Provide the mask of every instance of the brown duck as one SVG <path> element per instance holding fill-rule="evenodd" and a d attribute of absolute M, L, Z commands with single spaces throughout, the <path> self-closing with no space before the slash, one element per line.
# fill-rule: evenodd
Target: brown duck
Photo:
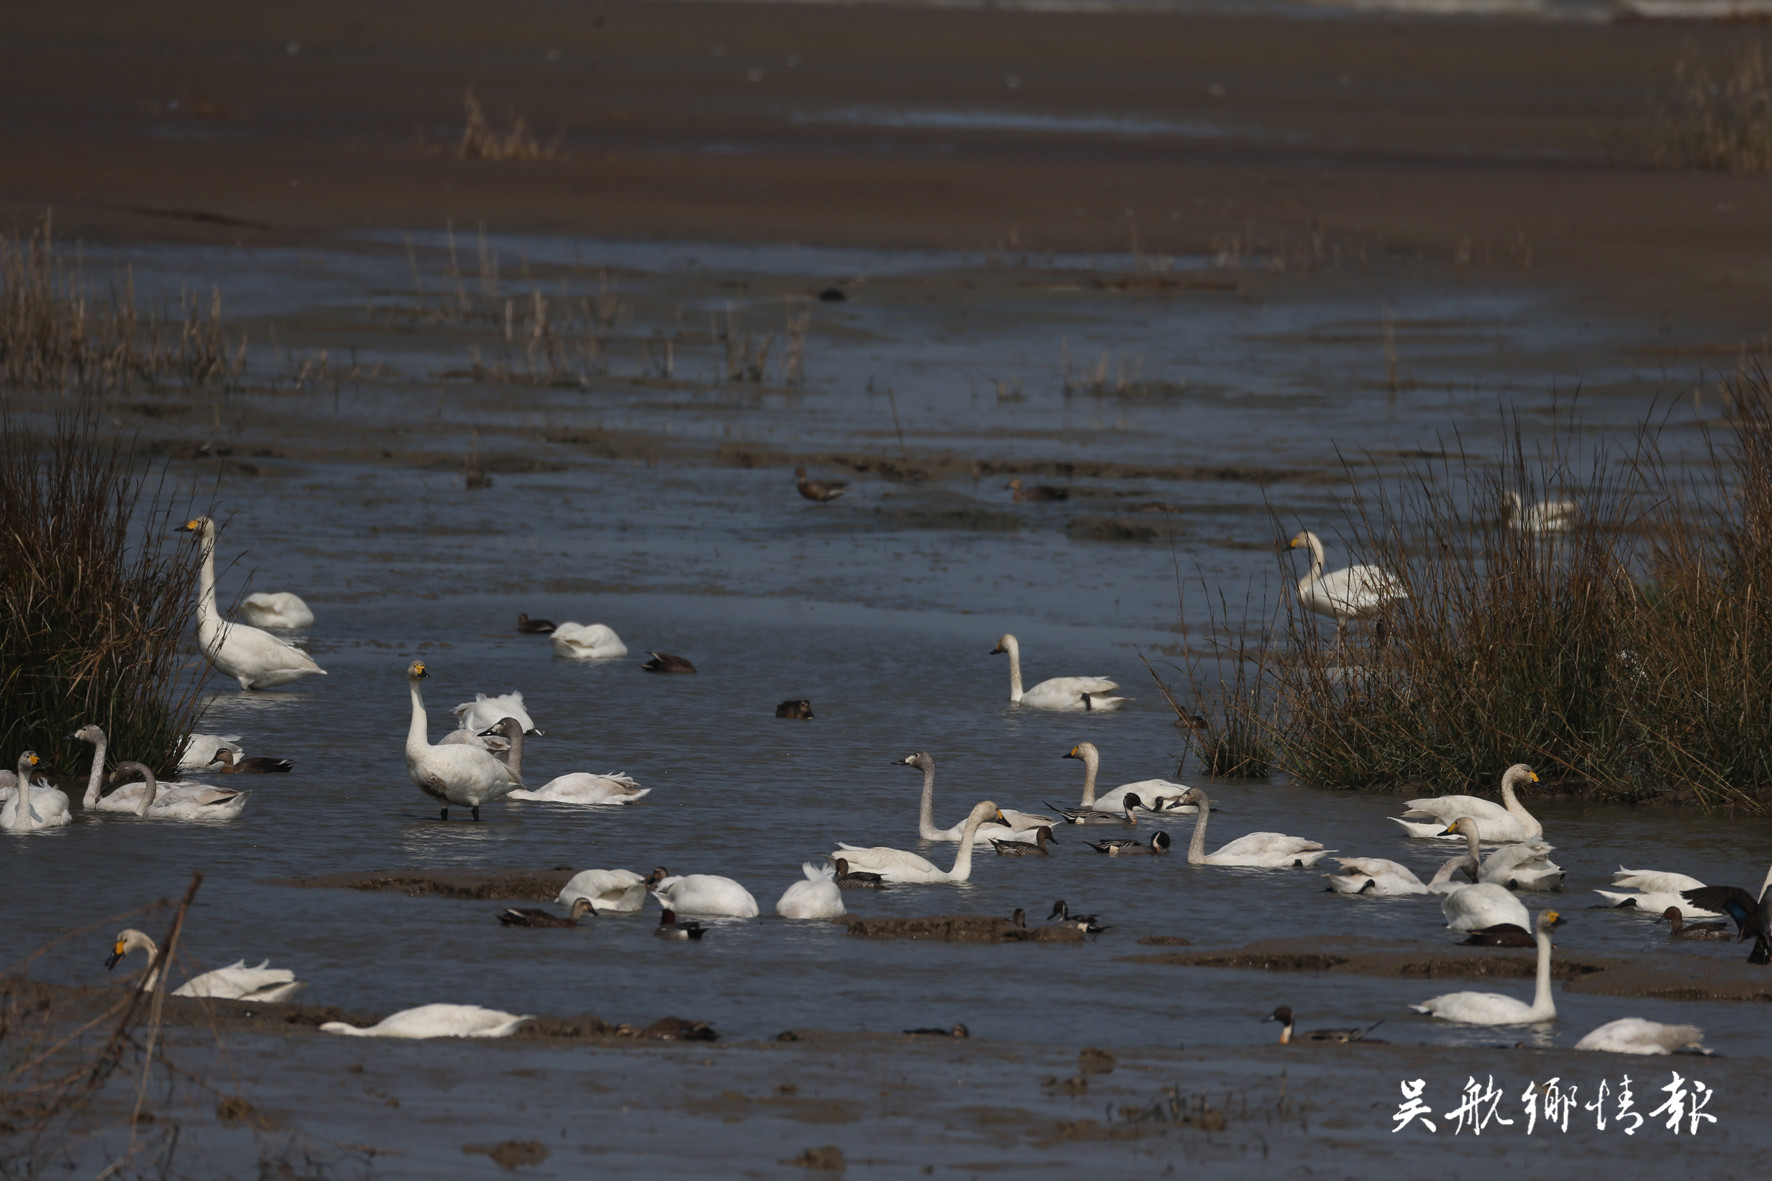
<path fill-rule="evenodd" d="M 806 499 L 819 503 L 827 503 L 840 497 L 846 493 L 849 486 L 847 482 L 834 480 L 816 481 L 809 479 L 805 467 L 796 469 L 796 486 L 800 495 Z"/>

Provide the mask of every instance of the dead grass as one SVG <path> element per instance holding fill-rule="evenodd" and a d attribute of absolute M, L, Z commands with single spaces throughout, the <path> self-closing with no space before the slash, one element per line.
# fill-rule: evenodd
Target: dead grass
<path fill-rule="evenodd" d="M 1756 40 L 1734 44 L 1721 61 L 1705 61 L 1689 43 L 1674 66 L 1672 81 L 1654 100 L 1654 130 L 1653 157 L 1663 167 L 1727 171 L 1754 172 L 1772 170 L 1772 78 L 1769 74 L 1763 42 Z"/>

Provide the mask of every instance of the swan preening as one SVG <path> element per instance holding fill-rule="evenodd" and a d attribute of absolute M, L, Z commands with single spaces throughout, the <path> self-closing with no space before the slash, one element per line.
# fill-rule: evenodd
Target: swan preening
<path fill-rule="evenodd" d="M 472 1005 L 446 1004 L 439 1003 L 425 1005 L 393 1013 L 371 1027 L 357 1027 L 341 1021 L 326 1022 L 319 1026 L 320 1031 L 350 1036 L 407 1039 L 424 1039 L 444 1037 L 475 1038 L 495 1038 L 511 1036 L 522 1022 L 534 1019 L 529 1015 L 518 1015 Z"/>
<path fill-rule="evenodd" d="M 756 917 L 760 912 L 755 898 L 740 884 L 732 879 L 715 875 L 692 874 L 662 878 L 653 888 L 653 895 L 664 908 L 673 912 L 709 917 Z"/>
<path fill-rule="evenodd" d="M 933 821 L 933 796 L 936 765 L 932 755 L 925 751 L 917 751 L 901 759 L 892 760 L 892 764 L 909 766 L 923 771 L 923 784 L 919 807 L 918 831 L 920 839 L 928 841 L 952 842 L 961 840 L 966 831 L 965 822 L 939 830 Z M 1033 814 L 1004 812 L 1000 814 L 998 822 L 976 826 L 970 839 L 978 845 L 995 841 L 1035 841 L 1037 829 L 1057 823 L 1053 818 Z"/>
<path fill-rule="evenodd" d="M 1251 833 L 1233 840 L 1211 854 L 1204 852 L 1210 805 L 1206 792 L 1193 787 L 1187 800 L 1199 807 L 1186 858 L 1190 865 L 1238 866 L 1263 868 L 1310 867 L 1333 850 L 1326 850 L 1319 842 L 1272 832 Z"/>
<path fill-rule="evenodd" d="M 630 804 L 649 794 L 651 789 L 640 787 L 636 781 L 623 772 L 599 774 L 580 772 L 558 776 L 534 790 L 520 788 L 509 791 L 508 800 L 547 802 L 588 806 Z M 508 751 L 506 762 L 513 774 L 521 778 L 524 735 L 521 722 L 514 718 L 505 718 L 499 723 Z"/>
<path fill-rule="evenodd" d="M 496 697 L 477 692 L 474 700 L 456 705 L 451 711 L 456 718 L 458 729 L 481 735 L 500 726 L 505 718 L 513 718 L 518 721 L 526 735 L 543 736 L 546 732 L 537 728 L 526 710 L 522 692 L 513 691 Z"/>
<path fill-rule="evenodd" d="M 1710 1053 L 1702 1047 L 1703 1030 L 1693 1025 L 1668 1025 L 1639 1018 L 1627 1017 L 1608 1022 L 1587 1033 L 1574 1046 L 1575 1050 L 1644 1055 L 1665 1055 L 1681 1052 Z"/>
<path fill-rule="evenodd" d="M 888 847 L 862 847 L 839 842 L 839 848 L 828 855 L 834 860 L 841 858 L 856 870 L 878 874 L 887 883 L 932 884 L 967 881 L 970 877 L 976 832 L 979 827 L 994 817 L 1000 822 L 1002 816 L 994 802 L 982 801 L 971 810 L 965 823 L 952 869 L 945 871 L 918 854 Z"/>
<path fill-rule="evenodd" d="M 598 913 L 637 913 L 642 909 L 647 890 L 668 876 L 662 866 L 646 877 L 625 869 L 590 869 L 575 874 L 560 891 L 556 901 L 569 906 L 581 899 L 587 900 Z"/>
<path fill-rule="evenodd" d="M 1621 867 L 1614 873 L 1613 890 L 1594 889 L 1613 907 L 1638 910 L 1647 916 L 1663 915 L 1669 907 L 1679 907 L 1686 918 L 1721 918 L 1723 912 L 1711 910 L 1686 898 L 1683 892 L 1706 889 L 1705 883 L 1688 875 L 1673 872 L 1632 870 Z"/>
<path fill-rule="evenodd" d="M 836 871 L 834 865 L 808 861 L 801 866 L 806 880 L 791 884 L 776 903 L 776 913 L 785 919 L 826 919 L 838 917 L 846 913 L 841 890 L 835 881 Z"/>
<path fill-rule="evenodd" d="M 1448 835 L 1461 835 L 1467 839 L 1469 858 L 1479 862 L 1478 881 L 1502 886 L 1515 891 L 1550 891 L 1559 889 L 1566 873 L 1548 858 L 1554 847 L 1537 840 L 1525 841 L 1502 846 L 1486 859 L 1481 859 L 1480 842 L 1483 830 L 1479 821 L 1466 815 L 1447 828 Z"/>
<path fill-rule="evenodd" d="M 216 669 L 237 680 L 243 689 L 258 690 L 287 684 L 308 675 L 327 675 L 308 654 L 257 627 L 223 620 L 216 606 L 214 561 L 215 531 L 211 518 L 199 517 L 188 521 L 181 531 L 195 532 L 201 538 L 202 558 L 198 612 L 198 640 L 204 655 Z"/>
<path fill-rule="evenodd" d="M 1435 997 L 1411 1007 L 1416 1011 L 1457 1023 L 1479 1025 L 1502 1025 L 1536 1023 L 1556 1019 L 1556 1009 L 1551 990 L 1551 931 L 1563 921 L 1556 911 L 1542 912 L 1533 928 L 1537 947 L 1537 963 L 1534 997 L 1530 1004 L 1502 994 L 1475 992 L 1456 992 Z M 1474 885 L 1471 890 L 1484 888 Z"/>
<path fill-rule="evenodd" d="M 1409 801 L 1403 817 L 1390 817 L 1412 837 L 1458 838 L 1450 827 L 1459 819 L 1470 816 L 1480 824 L 1483 839 L 1492 842 L 1534 841 L 1543 835 L 1543 826 L 1518 801 L 1516 790 L 1519 785 L 1538 782 L 1538 776 L 1526 764 L 1515 764 L 1507 769 L 1501 780 L 1502 805 L 1470 795 L 1450 795 Z"/>
<path fill-rule="evenodd" d="M 554 651 L 562 657 L 578 660 L 607 660 L 625 657 L 629 650 L 614 630 L 602 623 L 584 624 L 568 621 L 553 627 L 550 638 Z"/>
<path fill-rule="evenodd" d="M 0 807 L 0 830 L 23 832 L 58 827 L 69 824 L 72 818 L 70 804 L 65 794 L 57 789 L 32 783 L 30 777 L 42 760 L 33 751 L 23 751 L 17 763 L 16 779 L 9 796 Z"/>
<path fill-rule="evenodd" d="M 441 804 L 441 818 L 447 820 L 449 806 L 468 807 L 476 821 L 482 804 L 504 798 L 511 790 L 524 786 L 513 769 L 486 751 L 463 745 L 431 745 L 428 740 L 428 723 L 418 681 L 430 677 L 422 660 L 409 664 L 408 675 L 412 714 L 404 752 L 409 776 L 416 787 Z M 471 709 L 485 699 L 483 694 L 476 702 L 457 709 Z"/>
<path fill-rule="evenodd" d="M 298 595 L 286 592 L 248 594 L 241 602 L 241 612 L 247 623 L 260 628 L 299 629 L 311 627 L 315 621 L 314 613 Z"/>
<path fill-rule="evenodd" d="M 1445 894 L 1442 903 L 1442 912 L 1450 929 L 1462 932 L 1472 932 L 1503 925 L 1515 926 L 1523 930 L 1531 930 L 1531 915 L 1512 893 L 1502 886 L 1491 883 L 1478 883 L 1457 888 Z"/>
<path fill-rule="evenodd" d="M 1303 531 L 1290 538 L 1289 549 L 1308 548 L 1311 558 L 1310 572 L 1296 585 L 1301 605 L 1311 612 L 1335 619 L 1339 628 L 1350 620 L 1378 616 L 1388 604 L 1408 597 L 1402 585 L 1393 575 L 1377 566 L 1357 565 L 1324 574 L 1324 549 L 1317 535 L 1309 531 Z"/>
<path fill-rule="evenodd" d="M 1424 894 L 1430 890 L 1411 869 L 1397 862 L 1381 858 L 1355 858 L 1338 858 L 1341 873 L 1325 875 L 1329 891 L 1346 894 L 1384 896 Z M 1458 863 L 1454 861 L 1452 869 L 1456 869 Z"/>
<path fill-rule="evenodd" d="M 1509 528 L 1522 532 L 1537 534 L 1568 531 L 1576 528 L 1580 521 L 1578 509 L 1575 503 L 1570 501 L 1544 501 L 1527 506 L 1518 492 L 1508 490 L 1503 493 L 1502 520 Z"/>
<path fill-rule="evenodd" d="M 1031 708 L 1056 711 L 1102 712 L 1120 709 L 1128 699 L 1111 695 L 1118 687 L 1116 683 L 1100 677 L 1061 677 L 1045 680 L 1024 691 L 1018 641 L 1014 635 L 1004 633 L 990 654 L 1008 654 L 1010 666 L 1010 702 Z"/>
<path fill-rule="evenodd" d="M 1122 784 L 1097 797 L 1096 784 L 1100 761 L 1099 749 L 1093 743 L 1083 742 L 1075 745 L 1061 757 L 1080 760 L 1085 766 L 1085 781 L 1079 807 L 1113 813 L 1123 808 L 1125 797 L 1135 795 L 1140 799 L 1139 808 L 1152 812 L 1181 813 L 1195 811 L 1195 805 L 1181 802 L 1189 790 L 1189 786 L 1161 779 L 1151 779 Z"/>
<path fill-rule="evenodd" d="M 292 970 L 268 968 L 266 960 L 255 968 L 247 968 L 242 960 L 228 967 L 217 969 L 192 977 L 170 994 L 176 996 L 243 1000 L 266 1003 L 285 1001 L 306 985 L 295 980 Z M 151 937 L 137 929 L 129 928 L 118 933 L 106 965 L 108 971 L 131 952 L 139 950 L 146 953 L 149 965 L 139 985 L 142 991 L 152 990 L 157 982 L 159 969 L 155 964 L 159 949 Z"/>

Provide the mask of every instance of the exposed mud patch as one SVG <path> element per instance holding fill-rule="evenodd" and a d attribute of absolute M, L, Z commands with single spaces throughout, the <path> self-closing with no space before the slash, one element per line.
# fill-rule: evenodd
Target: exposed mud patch
<path fill-rule="evenodd" d="M 510 900 L 553 901 L 575 871 L 569 868 L 559 867 L 545 871 L 516 871 L 482 872 L 455 871 L 345 872 L 274 880 L 272 884 L 305 888 L 344 888 L 365 891 L 399 892 L 411 897 L 434 896 L 473 900 Z"/>
<path fill-rule="evenodd" d="M 1026 942 L 1076 944 L 1084 943 L 1085 933 L 1076 927 L 1060 926 L 1018 927 L 1009 920 L 984 915 L 959 915 L 908 917 L 864 918 L 854 915 L 846 915 L 832 921 L 847 925 L 850 936 L 873 939 L 898 939 L 985 944 Z"/>
<path fill-rule="evenodd" d="M 1074 518 L 1065 528 L 1066 535 L 1074 540 L 1091 540 L 1117 542 L 1150 543 L 1167 541 L 1172 531 L 1160 520 L 1149 516 L 1124 516 L 1087 515 Z"/>

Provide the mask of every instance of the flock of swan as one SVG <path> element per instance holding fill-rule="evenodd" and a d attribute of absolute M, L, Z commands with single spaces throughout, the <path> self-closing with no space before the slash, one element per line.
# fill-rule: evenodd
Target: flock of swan
<path fill-rule="evenodd" d="M 1335 851 L 1307 838 L 1266 831 L 1246 833 L 1208 852 L 1212 805 L 1204 789 L 1162 779 L 1142 779 L 1099 792 L 1100 750 L 1084 741 L 1063 754 L 1084 764 L 1079 805 L 1029 812 L 979 800 L 959 823 L 941 828 L 934 817 L 935 759 L 923 750 L 893 761 L 923 773 L 916 832 L 921 842 L 957 845 L 949 866 L 893 845 L 838 842 L 822 860 L 809 860 L 775 904 L 775 914 L 790 920 L 826 920 L 845 915 L 844 890 L 966 882 L 976 855 L 1045 856 L 1055 830 L 1070 825 L 1126 831 L 1146 820 L 1192 818 L 1187 865 L 1290 870 L 1313 868 Z M 1468 794 L 1413 800 L 1395 821 L 1409 840 L 1463 841 L 1465 847 L 1425 883 L 1407 865 L 1382 857 L 1342 856 L 1326 889 L 1355 898 L 1414 895 L 1437 896 L 1446 926 L 1476 944 L 1536 947 L 1536 983 L 1530 1001 L 1500 993 L 1463 991 L 1435 996 L 1411 1007 L 1436 1019 L 1479 1026 L 1538 1024 L 1557 1018 L 1551 987 L 1552 932 L 1565 920 L 1553 909 L 1532 917 L 1519 895 L 1561 889 L 1566 873 L 1552 861 L 1542 825 L 1520 802 L 1518 791 L 1538 778 L 1526 765 L 1515 765 L 1502 776 L 1499 802 Z M 522 778 L 524 738 L 541 736 L 518 693 L 477 697 L 454 708 L 456 728 L 433 744 L 420 683 L 431 676 L 423 660 L 407 669 L 411 716 L 404 752 L 410 779 L 449 818 L 450 807 L 465 809 L 477 820 L 484 806 L 502 801 L 539 801 L 588 806 L 631 805 L 650 793 L 625 773 L 569 772 L 533 789 Z M 575 874 L 556 896 L 565 916 L 539 909 L 506 910 L 498 918 L 507 925 L 569 927 L 588 917 L 638 913 L 650 897 L 660 906 L 659 936 L 694 941 L 705 931 L 693 918 L 754 918 L 762 912 L 754 895 L 733 878 L 704 873 L 672 874 L 661 866 L 645 876 L 626 869 L 590 869 Z M 1671 918 L 1677 938 L 1715 937 L 1705 923 L 1681 935 L 1684 918 L 1733 918 L 1737 940 L 1755 940 L 1750 962 L 1772 962 L 1772 871 L 1756 894 L 1677 873 L 1620 869 L 1605 897 L 1608 904 Z M 247 688 L 262 688 L 325 672 L 303 651 L 255 626 L 223 620 L 215 606 L 213 522 L 198 517 L 184 527 L 201 538 L 203 564 L 197 617 L 199 641 L 211 664 Z M 112 780 L 141 777 L 104 794 L 106 735 L 90 724 L 74 735 L 94 748 L 84 808 L 157 819 L 225 821 L 241 814 L 248 793 L 203 783 L 162 783 L 139 761 L 118 762 Z M 1376 566 L 1324 572 L 1322 543 L 1308 531 L 1291 540 L 1311 553 L 1311 569 L 1298 588 L 1302 603 L 1342 623 L 1371 614 L 1403 592 L 1396 580 Z M 327 1032 L 377 1037 L 506 1036 L 528 1017 L 468 1005 L 435 1004 L 402 1011 L 369 1028 L 329 1022 Z M 1093 713 L 1119 710 L 1127 700 L 1109 678 L 1055 677 L 1024 688 L 1019 642 L 1004 634 L 991 652 L 1008 656 L 1011 703 L 1030 709 Z M 13 777 L 0 772 L 0 826 L 15 832 L 67 823 L 72 815 L 66 795 L 32 779 L 41 759 L 25 751 Z M 239 963 L 187 979 L 174 995 L 282 1001 L 303 987 L 290 970 Z M 1575 1048 L 1647 1055 L 1703 1048 L 1698 1028 L 1622 1017 L 1587 1034 Z M 246 760 L 235 736 L 192 735 L 180 767 L 220 766 L 228 772 L 288 770 L 282 760 Z M 556 652 L 573 659 L 611 659 L 628 651 L 607 625 L 564 624 L 551 630 Z M 253 595 L 251 614 L 272 627 L 310 626 L 314 617 L 297 595 Z M 1103 855 L 1165 857 L 1173 842 L 1161 828 L 1146 840 L 1120 835 L 1088 843 Z M 118 934 L 107 968 L 139 949 L 151 965 L 139 986 L 153 987 L 157 950 L 149 936 L 131 928 Z M 1294 1038 L 1291 1011 L 1284 1013 L 1283 1042 Z M 1343 1031 L 1317 1031 L 1299 1040 L 1327 1040 Z M 544 630 L 524 616 L 520 631 Z M 1095 932 L 1094 916 L 1073 916 Z"/>

